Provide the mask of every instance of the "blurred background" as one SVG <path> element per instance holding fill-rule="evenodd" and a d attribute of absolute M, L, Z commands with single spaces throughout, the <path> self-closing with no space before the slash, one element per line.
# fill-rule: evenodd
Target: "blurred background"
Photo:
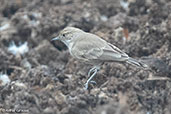
<path fill-rule="evenodd" d="M 171 112 L 171 50 L 171 0 L 0 0 L 0 113 L 5 113 L 4 109 L 12 109 L 16 112 L 35 114 L 41 113 L 44 114 L 170 114 Z M 90 86 L 89 90 L 85 91 L 83 88 L 87 78 L 87 73 L 91 67 L 72 58 L 69 54 L 65 45 L 59 41 L 53 42 L 49 41 L 54 37 L 57 36 L 59 31 L 68 26 L 72 26 L 77 27 L 87 32 L 94 33 L 107 41 L 115 45 L 124 51 L 130 56 L 141 60 L 150 66 L 152 70 L 145 70 L 136 68 L 127 64 L 111 63 L 105 63 L 94 79 L 98 84 Z"/>

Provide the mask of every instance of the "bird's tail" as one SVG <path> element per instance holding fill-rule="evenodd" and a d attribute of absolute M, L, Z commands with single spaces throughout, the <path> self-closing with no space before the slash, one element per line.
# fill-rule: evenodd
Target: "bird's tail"
<path fill-rule="evenodd" d="M 129 57 L 129 58 L 126 62 L 132 65 L 143 68 L 149 68 L 148 65 L 133 58 Z"/>

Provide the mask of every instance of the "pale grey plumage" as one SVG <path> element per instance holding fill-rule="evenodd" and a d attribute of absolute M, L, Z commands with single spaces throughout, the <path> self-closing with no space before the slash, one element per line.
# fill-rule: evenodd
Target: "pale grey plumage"
<path fill-rule="evenodd" d="M 97 66 L 104 62 L 126 62 L 133 65 L 144 68 L 148 67 L 147 66 L 147 65 L 136 60 L 130 57 L 125 53 L 115 46 L 109 43 L 102 39 L 98 36 L 90 33 L 85 32 L 77 28 L 71 27 L 66 27 L 65 29 L 60 32 L 58 37 L 51 40 L 55 40 L 58 39 L 65 43 L 65 44 L 68 48 L 71 55 L 75 58 L 87 63 Z M 88 82 L 86 83 L 88 84 Z M 88 87 L 88 85 L 86 86 Z"/>
<path fill-rule="evenodd" d="M 80 33 L 82 34 L 78 37 L 80 38 L 76 40 L 71 48 L 71 53 L 75 58 L 80 59 L 84 61 L 89 62 L 94 64 L 94 61 L 104 62 L 107 61 L 126 61 L 128 59 L 128 55 L 123 52 L 119 49 L 113 45 L 109 43 L 108 43 L 104 40 L 93 34 L 89 33 Z"/>

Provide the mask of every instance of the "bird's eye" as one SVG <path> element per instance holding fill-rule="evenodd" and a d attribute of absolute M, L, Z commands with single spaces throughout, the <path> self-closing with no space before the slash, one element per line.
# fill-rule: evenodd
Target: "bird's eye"
<path fill-rule="evenodd" d="M 65 37 L 65 34 L 61 35 L 64 37 Z"/>

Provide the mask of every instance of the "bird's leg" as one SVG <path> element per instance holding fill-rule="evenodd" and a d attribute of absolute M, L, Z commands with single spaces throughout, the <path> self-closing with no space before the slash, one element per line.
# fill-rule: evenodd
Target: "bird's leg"
<path fill-rule="evenodd" d="M 95 83 L 97 83 L 95 81 L 91 81 L 94 76 L 95 76 L 99 69 L 100 68 L 96 66 L 91 69 L 90 70 L 88 73 L 89 78 L 88 79 L 85 84 L 85 89 L 87 90 L 88 89 L 88 85 L 90 82 Z M 91 72 L 93 72 L 92 76 L 91 73 Z"/>
<path fill-rule="evenodd" d="M 88 73 L 88 77 L 90 77 L 92 71 L 93 71 L 93 73 L 96 68 L 96 66 L 92 68 L 91 68 Z"/>

